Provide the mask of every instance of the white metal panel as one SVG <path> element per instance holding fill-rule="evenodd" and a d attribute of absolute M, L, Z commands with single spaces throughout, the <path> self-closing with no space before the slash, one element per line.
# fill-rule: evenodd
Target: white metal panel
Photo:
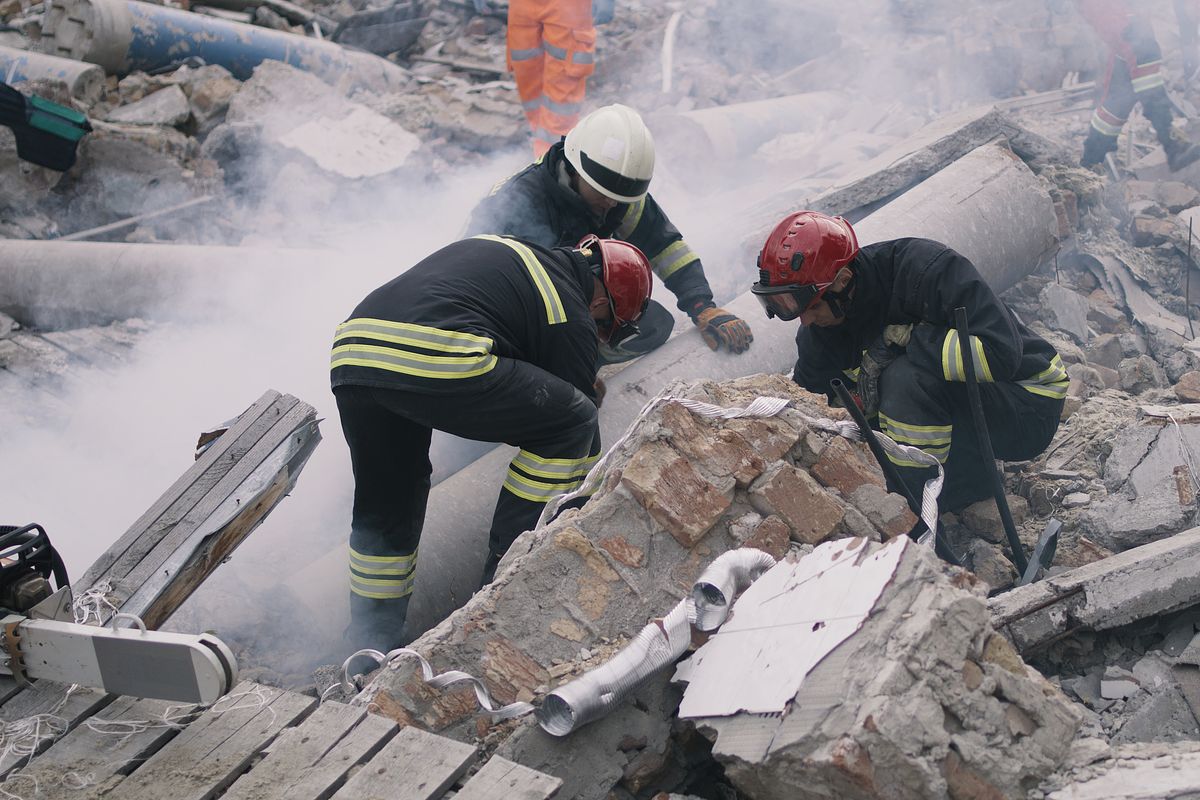
<path fill-rule="evenodd" d="M 784 561 L 762 576 L 735 603 L 732 617 L 692 658 L 687 672 L 690 679 L 678 715 L 684 718 L 731 716 L 739 712 L 762 713 L 782 712 L 806 676 L 827 654 L 857 631 L 894 574 L 905 549 L 913 543 L 906 537 L 900 537 L 869 554 L 867 540 L 840 540 L 824 544 L 797 562 Z"/>

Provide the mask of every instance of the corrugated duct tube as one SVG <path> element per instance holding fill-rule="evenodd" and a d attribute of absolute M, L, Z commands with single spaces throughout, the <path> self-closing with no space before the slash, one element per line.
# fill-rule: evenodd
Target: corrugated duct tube
<path fill-rule="evenodd" d="M 715 630 L 727 619 L 734 598 L 775 563 L 775 559 L 765 552 L 751 548 L 740 548 L 721 555 L 707 568 L 693 587 L 692 596 L 682 601 L 665 617 L 651 622 L 622 650 L 609 662 L 548 694 L 536 713 L 540 726 L 551 735 L 564 736 L 606 714 L 652 674 L 674 663 L 686 651 L 691 639 L 690 623 L 694 622 L 701 631 Z"/>

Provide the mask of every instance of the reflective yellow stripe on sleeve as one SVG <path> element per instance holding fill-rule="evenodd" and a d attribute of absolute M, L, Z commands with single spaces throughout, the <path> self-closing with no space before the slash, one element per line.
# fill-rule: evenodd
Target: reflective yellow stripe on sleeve
<path fill-rule="evenodd" d="M 645 206 L 645 196 L 628 206 L 626 211 L 613 235 L 616 239 L 627 240 L 634 232 L 641 219 Z"/>
<path fill-rule="evenodd" d="M 1051 360 L 1049 367 L 1041 372 L 1029 378 L 1017 381 L 1017 383 L 1031 393 L 1054 399 L 1063 399 L 1067 393 L 1070 379 L 1060 356 L 1056 354 Z"/>
<path fill-rule="evenodd" d="M 682 239 L 673 243 L 651 259 L 651 265 L 653 270 L 661 279 L 665 280 L 681 269 L 700 259 Z"/>
<path fill-rule="evenodd" d="M 516 252 L 526 267 L 535 287 L 540 295 L 546 310 L 548 324 L 552 325 L 567 322 L 564 306 L 550 277 L 531 249 L 515 240 L 489 234 L 482 234 L 472 238 L 494 241 L 503 244 Z"/>
<path fill-rule="evenodd" d="M 957 330 L 949 329 L 943 341 L 942 352 L 942 366 L 945 380 L 956 382 L 965 382 L 967 378 L 963 358 L 963 351 L 959 334 Z M 981 341 L 977 336 L 971 335 L 969 339 L 969 346 L 974 355 L 974 360 L 976 377 L 979 382 L 995 382 Z"/>

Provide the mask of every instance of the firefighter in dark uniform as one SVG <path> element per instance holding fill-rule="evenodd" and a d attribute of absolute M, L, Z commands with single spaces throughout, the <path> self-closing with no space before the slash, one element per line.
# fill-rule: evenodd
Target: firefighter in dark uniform
<path fill-rule="evenodd" d="M 943 464 L 946 476 L 940 506 L 951 511 L 991 495 L 990 465 L 981 457 L 969 407 L 963 358 L 973 358 L 994 452 L 1002 460 L 1028 460 L 1045 450 L 1058 427 L 1069 380 L 1060 357 L 1049 343 L 1031 333 L 985 283 L 969 260 L 944 245 L 927 239 L 907 238 L 858 247 L 854 229 L 844 220 L 805 210 L 785 217 L 768 237 L 759 257 L 759 280 L 751 288 L 771 317 L 800 320 L 794 381 L 811 392 L 829 394 L 832 378 L 853 379 L 867 419 L 895 441 L 920 448 Z M 934 468 L 892 459 L 913 496 L 919 498 Z M 954 311 L 966 307 L 972 332 L 967 342 L 954 329 Z"/>
<path fill-rule="evenodd" d="M 520 448 L 507 473 L 491 524 L 485 582 L 515 537 L 534 525 L 549 498 L 577 488 L 600 452 L 596 369 L 598 341 L 622 334 L 638 320 L 650 295 L 651 269 L 644 255 L 630 244 L 588 237 L 575 248 L 546 249 L 508 237 L 480 236 L 450 244 L 367 296 L 337 330 L 331 355 L 332 385 L 351 458 L 355 482 L 350 549 L 351 626 L 347 634 L 355 645 L 385 650 L 401 644 L 430 484 L 429 448 L 433 428 L 475 440 L 510 443 Z"/>
<path fill-rule="evenodd" d="M 655 160 L 653 138 L 639 115 L 631 108 L 618 104 L 601 108 L 589 114 L 536 162 L 497 185 L 473 211 L 467 225 L 467 234 L 494 233 L 511 235 L 549 247 L 571 244 L 588 234 L 630 242 L 647 254 L 654 271 L 677 298 L 678 308 L 689 315 L 710 348 L 742 353 L 754 339 L 747 323 L 715 304 L 699 256 L 691 249 L 648 191 Z M 652 301 L 635 337 L 607 343 L 600 348 L 601 364 L 625 361 L 655 349 L 667 340 L 675 323 L 669 310 Z"/>

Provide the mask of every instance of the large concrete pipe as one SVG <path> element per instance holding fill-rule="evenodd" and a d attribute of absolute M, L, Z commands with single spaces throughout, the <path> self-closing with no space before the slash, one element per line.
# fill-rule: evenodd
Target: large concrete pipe
<path fill-rule="evenodd" d="M 104 71 L 96 65 L 37 52 L 0 46 L 0 81 L 10 84 L 26 81 L 45 79 L 61 81 L 65 83 L 73 97 L 89 105 L 95 104 L 102 95 L 105 76 Z"/>
<path fill-rule="evenodd" d="M 844 93 L 827 90 L 714 107 L 675 114 L 654 115 L 651 122 L 663 152 L 689 153 L 704 160 L 726 161 L 750 156 L 763 144 L 783 134 L 813 131 L 833 120 L 844 116 L 853 109 Z"/>
<path fill-rule="evenodd" d="M 270 280 L 291 281 L 304 269 L 316 270 L 328 262 L 330 254 L 312 250 L 154 244 L 50 241 L 0 239 L 0 310 L 28 325 L 48 329 L 109 323 L 137 317 L 200 320 L 227 307 L 229 299 L 243 283 L 259 286 Z"/>
<path fill-rule="evenodd" d="M 969 257 L 997 292 L 1006 290 L 1044 261 L 1057 248 L 1057 220 L 1051 198 L 1041 181 L 1002 144 L 983 145 L 856 224 L 862 244 L 905 236 L 922 236 L 946 242 Z M 502 446 L 438 484 L 431 493 L 421 548 L 417 586 L 410 610 L 412 630 L 423 630 L 442 620 L 471 596 L 482 568 L 493 505 L 514 449 Z M 688 332 L 628 366 L 608 381 L 608 392 L 600 416 L 604 442 L 611 443 L 621 436 L 647 401 L 675 379 L 726 379 L 755 373 L 790 371 L 795 357 L 794 324 L 766 320 L 758 302 L 747 291 L 725 307 L 755 323 L 755 341 L 748 352 L 739 356 L 711 352 L 696 333 Z M 756 277 L 747 273 L 747 285 Z"/>
<path fill-rule="evenodd" d="M 334 85 L 347 78 L 351 83 L 377 89 L 401 88 L 409 82 L 407 72 L 391 62 L 368 53 L 349 50 L 331 42 L 132 0 L 52 0 L 43 20 L 41 48 L 48 53 L 98 64 L 111 74 L 123 74 L 137 70 L 149 71 L 168 67 L 192 56 L 224 67 L 241 80 L 249 78 L 255 66 L 266 60 L 277 60 L 312 73 Z"/>

